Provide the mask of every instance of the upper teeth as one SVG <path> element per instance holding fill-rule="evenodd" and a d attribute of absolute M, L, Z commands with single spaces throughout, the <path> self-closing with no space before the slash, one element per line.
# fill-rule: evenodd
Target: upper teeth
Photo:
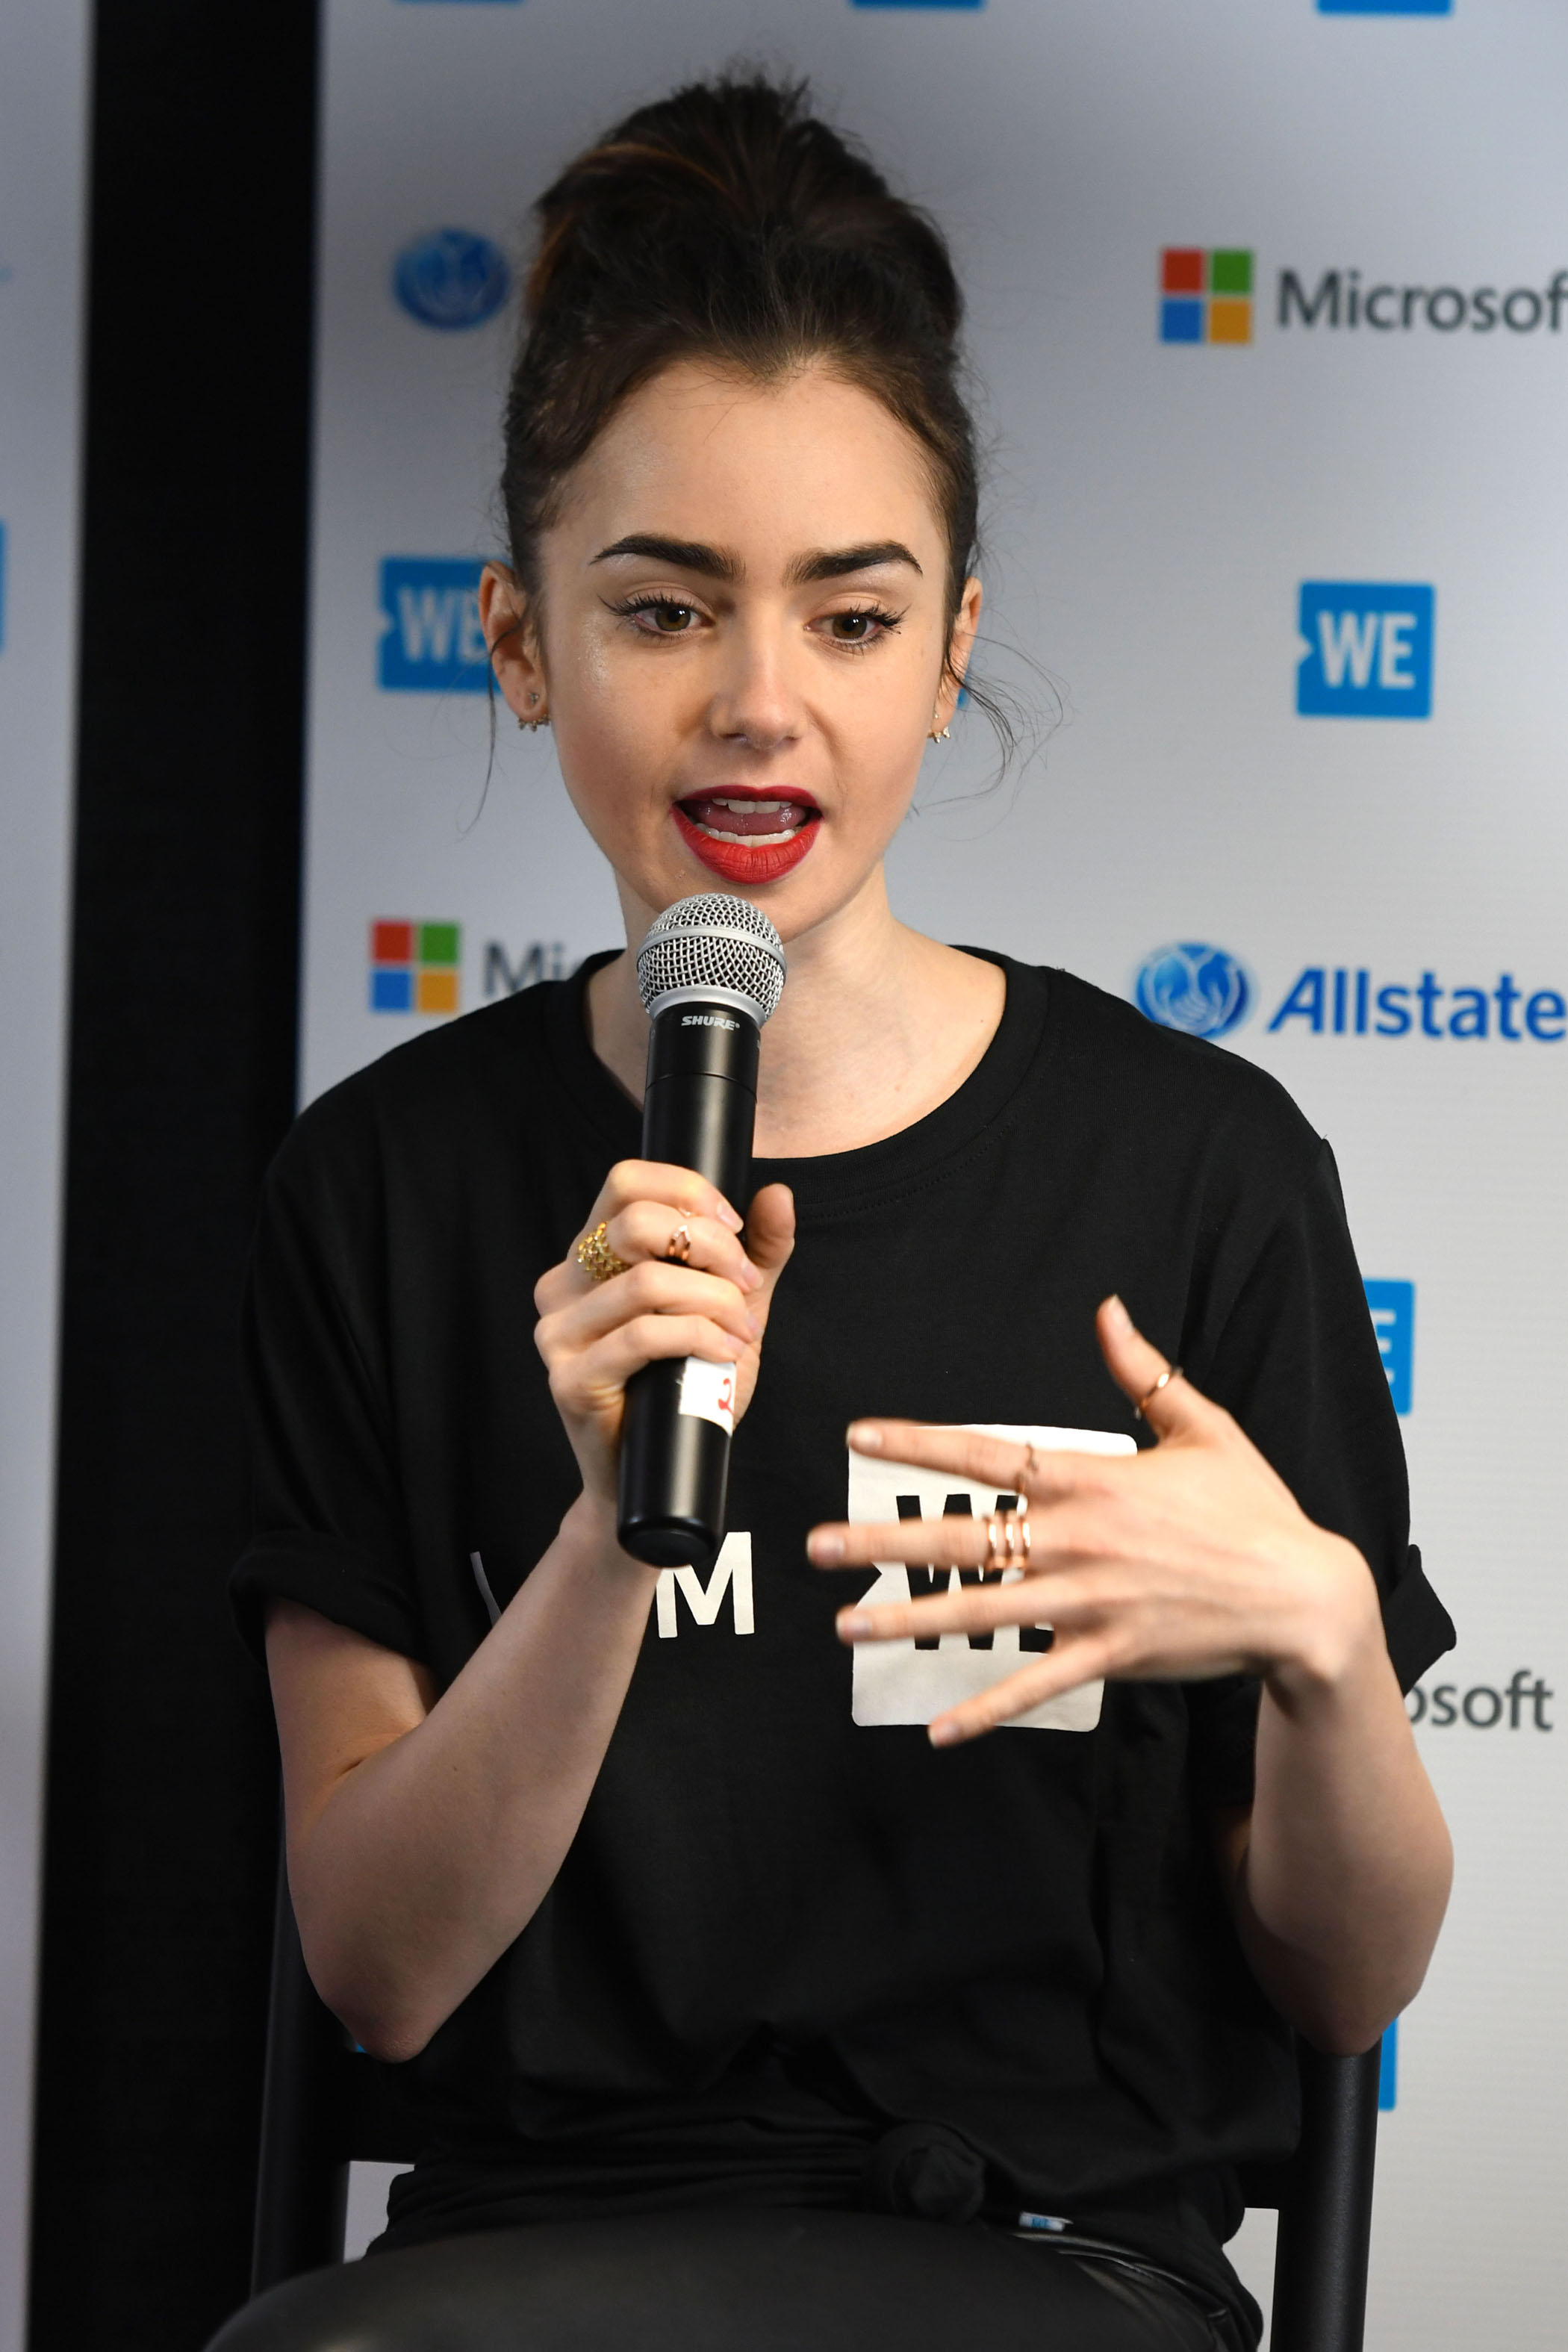
<path fill-rule="evenodd" d="M 725 808 L 736 814 L 771 814 L 781 813 L 795 804 L 784 800 L 750 798 L 741 799 L 714 797 L 709 804 Z"/>

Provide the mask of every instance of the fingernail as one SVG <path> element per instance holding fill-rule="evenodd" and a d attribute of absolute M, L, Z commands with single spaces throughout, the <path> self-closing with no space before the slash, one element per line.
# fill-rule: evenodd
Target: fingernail
<path fill-rule="evenodd" d="M 1105 1303 L 1109 1319 L 1113 1328 L 1121 1334 L 1131 1332 L 1132 1328 L 1131 1318 L 1119 1296 L 1112 1294 Z"/>
<path fill-rule="evenodd" d="M 748 1335 L 754 1339 L 762 1334 L 763 1328 L 762 1318 L 752 1313 L 746 1313 L 745 1321 Z"/>
<path fill-rule="evenodd" d="M 748 1291 L 753 1291 L 763 1285 L 763 1277 L 760 1270 L 748 1260 L 743 1263 L 741 1279 L 743 1286 Z"/>
<path fill-rule="evenodd" d="M 858 1422 L 849 1425 L 847 1433 L 847 1444 L 855 1450 L 868 1454 L 880 1452 L 882 1445 L 882 1433 L 873 1423 Z"/>
<path fill-rule="evenodd" d="M 845 1546 L 843 1538 L 828 1533 L 816 1532 L 808 1539 L 808 1555 L 816 1562 L 828 1564 L 841 1560 L 844 1555 Z"/>
<path fill-rule="evenodd" d="M 731 1230 L 737 1233 L 743 1229 L 743 1220 L 728 1202 L 721 1200 L 714 1213 L 718 1220 Z"/>
<path fill-rule="evenodd" d="M 839 1637 L 846 1642 L 853 1642 L 869 1636 L 873 1629 L 870 1618 L 859 1611 L 847 1611 L 839 1613 L 836 1622 Z"/>
<path fill-rule="evenodd" d="M 961 1743 L 963 1734 L 960 1726 L 951 1718 L 938 1718 L 928 1727 L 928 1738 L 934 1748 L 944 1748 Z"/>

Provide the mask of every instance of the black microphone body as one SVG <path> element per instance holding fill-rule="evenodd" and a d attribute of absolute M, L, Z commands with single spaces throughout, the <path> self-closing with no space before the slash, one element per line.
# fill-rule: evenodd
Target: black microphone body
<path fill-rule="evenodd" d="M 705 1177 L 743 1216 L 749 1201 L 761 1027 L 776 1005 L 784 982 L 784 955 L 777 933 L 758 908 L 725 894 L 709 893 L 678 903 L 658 918 L 637 956 L 638 982 L 651 1022 L 642 1142 L 644 1159 L 689 1168 Z M 735 1369 L 686 1359 L 651 1362 L 628 1381 L 619 1459 L 618 1540 L 631 1556 L 662 1568 L 690 1564 L 706 1577 L 724 1539 Z"/>
<path fill-rule="evenodd" d="M 646 1160 L 690 1168 L 711 1182 L 742 1215 L 749 1197 L 760 1036 L 756 1024 L 735 1005 L 691 999 L 662 1011 L 652 1023 L 641 1150 Z M 731 1440 L 729 1430 L 701 1411 L 682 1410 L 688 1360 L 679 1359 L 649 1363 L 628 1382 L 620 1456 L 618 1541 L 632 1556 L 659 1567 L 690 1563 L 706 1576 L 723 1539 Z"/>

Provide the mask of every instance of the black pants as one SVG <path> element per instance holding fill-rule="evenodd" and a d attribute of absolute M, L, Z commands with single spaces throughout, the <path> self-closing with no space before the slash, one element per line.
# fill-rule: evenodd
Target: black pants
<path fill-rule="evenodd" d="M 1194 2295 L 1135 2266 L 1069 2255 L 1059 2243 L 1022 2242 L 1004 2232 L 856 2213 L 774 2210 L 680 2214 L 560 2223 L 474 2233 L 307 2275 L 261 2296 L 225 2326 L 207 2352 L 1223 2352 L 1237 2339 Z"/>

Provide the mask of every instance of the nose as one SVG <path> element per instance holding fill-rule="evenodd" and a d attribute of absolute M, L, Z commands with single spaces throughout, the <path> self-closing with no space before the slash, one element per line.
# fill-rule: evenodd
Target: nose
<path fill-rule="evenodd" d="M 790 678 L 788 660 L 779 628 L 759 616 L 749 625 L 733 632 L 724 675 L 718 683 L 710 713 L 711 729 L 721 740 L 759 753 L 775 752 L 800 738 L 805 725 L 802 698 Z"/>

